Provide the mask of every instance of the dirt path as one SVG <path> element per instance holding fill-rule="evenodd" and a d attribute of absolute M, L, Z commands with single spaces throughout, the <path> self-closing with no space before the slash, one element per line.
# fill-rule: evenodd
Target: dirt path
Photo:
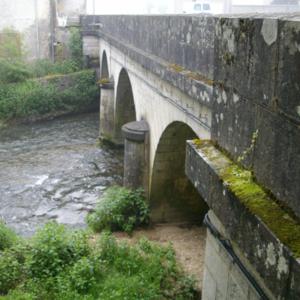
<path fill-rule="evenodd" d="M 206 231 L 204 227 L 194 226 L 189 227 L 176 225 L 165 224 L 163 225 L 157 225 L 149 229 L 144 229 L 136 230 L 130 238 L 125 233 L 115 233 L 114 235 L 119 239 L 125 239 L 134 242 L 144 236 L 153 241 L 166 245 L 171 242 L 176 253 L 177 258 L 186 273 L 194 275 L 197 280 L 197 286 L 201 291 L 203 272 L 204 254 L 206 234 Z"/>

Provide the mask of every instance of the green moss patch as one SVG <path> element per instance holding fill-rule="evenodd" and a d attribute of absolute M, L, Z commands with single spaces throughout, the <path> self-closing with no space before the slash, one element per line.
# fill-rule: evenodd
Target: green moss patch
<path fill-rule="evenodd" d="M 197 72 L 193 72 L 184 68 L 185 67 L 175 64 L 170 64 L 169 67 L 172 71 L 183 74 L 184 75 L 193 80 L 199 81 L 211 86 L 213 85 L 214 81 Z"/>
<path fill-rule="evenodd" d="M 224 184 L 244 205 L 251 213 L 259 217 L 265 224 L 277 237 L 280 241 L 290 249 L 298 259 L 300 256 L 300 224 L 298 219 L 290 214 L 277 199 L 257 183 L 254 178 L 251 171 L 245 169 L 239 166 L 226 157 L 227 162 L 225 166 L 218 170 L 220 176 Z M 216 159 L 215 153 L 213 145 L 206 141 L 204 142 L 193 142 L 196 146 L 207 158 L 212 160 Z M 225 155 L 218 151 L 220 157 Z"/>

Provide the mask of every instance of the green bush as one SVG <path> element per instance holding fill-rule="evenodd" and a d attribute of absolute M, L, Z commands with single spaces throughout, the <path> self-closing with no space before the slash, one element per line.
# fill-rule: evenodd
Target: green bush
<path fill-rule="evenodd" d="M 106 229 L 114 231 L 119 230 L 130 232 L 136 227 L 140 225 L 147 224 L 149 219 L 149 209 L 147 204 L 143 195 L 143 191 L 140 189 L 134 191 L 121 187 L 115 186 L 106 190 L 106 192 L 97 205 L 95 212 L 89 215 L 87 221 L 90 227 L 95 231 L 100 231 Z"/>
<path fill-rule="evenodd" d="M 13 252 L 9 250 L 6 250 L 0 253 L 0 294 L 5 294 L 11 289 L 16 287 L 20 281 L 23 275 L 23 266 L 18 260 L 14 252 Z"/>
<path fill-rule="evenodd" d="M 56 223 L 52 222 L 47 224 L 37 232 L 33 239 L 27 263 L 29 273 L 31 277 L 36 278 L 55 276 L 65 270 L 66 266 L 74 263 L 82 257 L 89 254 L 89 247 L 86 233 L 82 231 L 68 231 L 63 225 L 59 225 Z"/>
<path fill-rule="evenodd" d="M 40 59 L 35 61 L 28 66 L 28 68 L 30 71 L 31 77 L 42 77 L 50 75 L 63 74 L 67 74 L 79 71 L 80 69 L 76 61 L 72 60 L 64 60 L 60 62 L 56 62 L 54 63 L 48 59 Z"/>
<path fill-rule="evenodd" d="M 68 274 L 68 277 L 71 284 L 72 289 L 76 291 L 81 294 L 87 294 L 96 283 L 102 275 L 103 277 L 101 264 L 91 257 L 87 258 L 88 257 L 83 257 L 73 265 Z"/>
<path fill-rule="evenodd" d="M 67 112 L 67 113 L 87 110 L 89 108 L 97 105 L 98 95 L 98 88 L 95 82 L 95 76 L 94 71 L 86 70 L 79 72 L 70 74 L 67 78 L 63 76 L 52 76 L 42 80 L 29 80 L 19 83 L 0 85 L 0 119 L 8 120 L 11 119 L 39 117 L 48 114 L 58 112 Z M 61 89 L 61 81 L 63 80 L 67 81 L 65 87 Z"/>
<path fill-rule="evenodd" d="M 16 30 L 13 28 L 8 27 L 3 29 L 0 32 L 0 58 L 9 61 L 22 61 L 23 59 L 23 54 L 22 49 L 23 45 L 22 37 L 21 33 Z"/>
<path fill-rule="evenodd" d="M 20 62 L 10 62 L 6 60 L 2 59 L 0 59 L 0 84 L 10 83 L 17 82 L 21 82 L 29 78 L 31 75 L 24 63 Z"/>
<path fill-rule="evenodd" d="M 174 250 L 170 247 L 163 247 L 153 243 L 145 239 L 141 239 L 138 244 L 131 246 L 124 242 L 117 243 L 115 238 L 104 232 L 101 236 L 96 248 L 98 249 L 99 257 L 101 261 L 107 262 L 107 269 L 111 271 L 98 286 L 100 299 L 157 299 L 167 299 L 188 300 L 197 299 L 197 292 L 195 289 L 195 281 L 191 278 L 183 274 L 182 270 L 177 265 Z"/>
<path fill-rule="evenodd" d="M 0 251 L 6 249 L 6 248 L 10 248 L 15 244 L 17 240 L 17 236 L 14 231 L 10 229 L 5 225 L 3 221 L 0 221 Z"/>
<path fill-rule="evenodd" d="M 72 60 L 76 63 L 79 68 L 81 68 L 83 64 L 83 46 L 81 34 L 79 29 L 74 27 L 75 28 L 71 28 L 71 33 L 69 45 L 68 44 L 71 54 L 71 56 Z"/>
<path fill-rule="evenodd" d="M 99 239 L 94 242 L 90 241 L 87 232 L 67 230 L 64 226 L 52 222 L 47 224 L 35 234 L 28 244 L 20 244 L 2 252 L 0 256 L 0 294 L 4 295 L 0 299 L 13 300 L 92 300 L 100 299 L 105 300 L 113 299 L 148 300 L 197 300 L 193 280 L 184 275 L 176 263 L 174 252 L 171 247 L 161 247 L 145 239 L 140 240 L 136 245 L 129 245 L 124 242 L 118 242 L 109 232 L 102 233 Z"/>

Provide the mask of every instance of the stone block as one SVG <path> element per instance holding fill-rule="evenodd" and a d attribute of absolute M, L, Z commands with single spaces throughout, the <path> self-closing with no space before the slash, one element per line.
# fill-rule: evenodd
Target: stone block
<path fill-rule="evenodd" d="M 269 19 L 242 17 L 237 17 L 229 18 L 219 17 L 216 26 L 215 57 L 215 74 L 214 79 L 217 84 L 229 88 L 233 88 L 240 97 L 252 100 L 254 102 L 264 105 L 271 105 L 274 92 L 274 88 L 277 71 L 276 65 L 278 49 L 278 20 L 270 18 Z"/>
<path fill-rule="evenodd" d="M 204 270 L 203 287 L 202 296 L 202 300 L 214 300 L 216 299 L 216 295 L 217 289 L 216 282 L 212 275 L 210 273 L 207 267 L 205 267 Z"/>
<path fill-rule="evenodd" d="M 257 119 L 258 137 L 255 147 L 254 160 L 254 170 L 257 180 L 268 189 L 279 199 L 292 209 L 297 216 L 300 217 L 300 207 L 299 203 L 300 187 L 300 174 L 299 170 L 300 162 L 300 131 L 298 126 L 292 122 L 288 121 L 284 117 L 261 108 L 258 111 Z"/>
<path fill-rule="evenodd" d="M 276 104 L 279 111 L 292 120 L 294 120 L 299 126 L 300 120 L 300 88 L 299 84 L 300 78 L 300 24 L 299 20 L 295 20 L 292 19 L 282 20 L 279 21 L 279 32 L 281 41 L 279 45 L 278 77 L 277 83 Z"/>
<path fill-rule="evenodd" d="M 236 159 L 251 146 L 251 142 L 256 129 L 256 113 L 257 109 L 255 104 L 250 100 L 242 97 L 234 92 L 233 89 L 223 89 L 216 87 L 214 91 L 213 115 L 212 130 L 212 139 L 218 143 L 221 147 L 227 151 Z M 247 166 L 251 165 L 253 157 L 253 152 L 251 152 L 244 158 L 246 159 L 242 162 Z"/>

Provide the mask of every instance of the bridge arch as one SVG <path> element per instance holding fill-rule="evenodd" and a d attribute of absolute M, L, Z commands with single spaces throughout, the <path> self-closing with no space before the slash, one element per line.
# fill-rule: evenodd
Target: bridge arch
<path fill-rule="evenodd" d="M 101 67 L 100 76 L 101 79 L 105 78 L 109 78 L 109 72 L 107 56 L 105 49 L 102 53 L 101 65 L 99 66 Z"/>
<path fill-rule="evenodd" d="M 136 121 L 136 110 L 135 103 L 132 86 L 127 70 L 124 68 L 122 68 L 119 74 L 117 88 L 116 92 L 115 109 L 115 139 L 118 144 L 123 144 L 123 140 L 122 133 L 121 129 L 124 124 L 134 121 Z"/>
<path fill-rule="evenodd" d="M 151 219 L 155 222 L 170 222 L 179 223 L 183 222 L 194 223 L 200 223 L 208 209 L 206 204 L 185 174 L 185 165 L 186 141 L 191 139 L 198 138 L 197 134 L 193 131 L 191 127 L 185 123 L 179 121 L 175 121 L 167 126 L 160 137 L 158 145 L 156 149 L 152 172 L 150 195 L 150 199 Z"/>

